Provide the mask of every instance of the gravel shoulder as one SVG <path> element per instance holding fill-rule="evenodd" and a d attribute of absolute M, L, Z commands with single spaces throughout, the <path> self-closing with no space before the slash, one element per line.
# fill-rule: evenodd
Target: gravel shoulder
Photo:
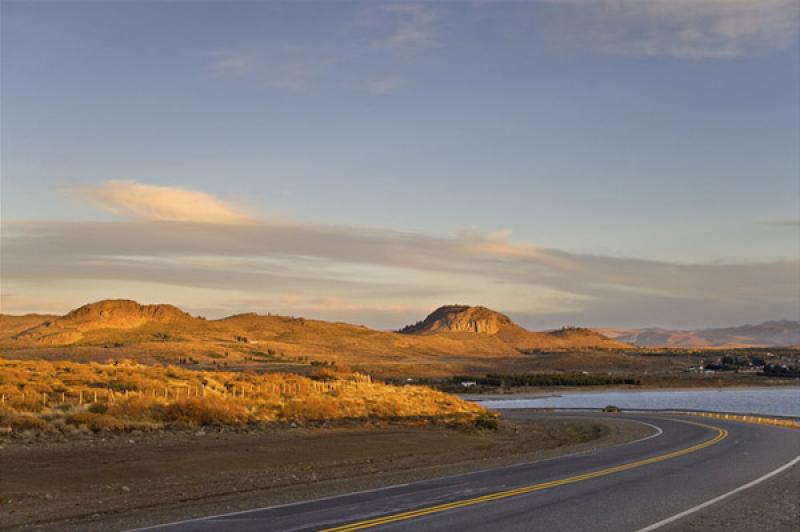
<path fill-rule="evenodd" d="M 321 428 L 299 428 L 256 432 L 206 431 L 171 433 L 135 434 L 58 443 L 7 441 L 0 445 L 2 529 L 68 530 L 117 530 L 320 497 L 545 458 L 610 445 L 643 437 L 652 430 L 643 425 L 620 419 L 539 416 L 529 411 L 508 412 L 499 431 L 468 431 L 432 426 L 381 425 Z"/>
<path fill-rule="evenodd" d="M 676 522 L 663 530 L 693 532 L 750 532 L 756 530 L 764 532 L 795 532 L 800 529 L 800 464 L 795 466 L 762 483 Z"/>

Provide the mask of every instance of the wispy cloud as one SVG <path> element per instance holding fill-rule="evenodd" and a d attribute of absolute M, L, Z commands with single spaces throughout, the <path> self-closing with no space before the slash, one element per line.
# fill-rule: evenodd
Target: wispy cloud
<path fill-rule="evenodd" d="M 215 50 L 206 53 L 206 69 L 216 75 L 241 80 L 260 86 L 289 91 L 306 91 L 322 87 L 369 92 L 373 94 L 391 94 L 407 82 L 403 74 L 412 56 L 437 44 L 440 34 L 438 27 L 439 12 L 433 5 L 421 3 L 356 4 L 350 20 L 334 31 L 319 33 L 316 39 L 299 42 L 286 41 L 268 46 L 237 49 Z"/>
<path fill-rule="evenodd" d="M 800 24 L 800 4 L 795 0 L 606 0 L 591 2 L 576 0 L 548 0 L 561 9 L 559 28 L 561 42 L 566 45 L 583 47 L 602 54 L 633 56 L 664 56 L 691 60 L 724 59 L 765 53 L 786 48 L 796 41 Z"/>
<path fill-rule="evenodd" d="M 4 284 L 31 298 L 38 291 L 106 282 L 116 287 L 160 286 L 165 300 L 177 288 L 196 294 L 214 292 L 213 298 L 231 301 L 254 299 L 277 302 L 274 311 L 303 312 L 333 318 L 338 307 L 349 319 L 370 322 L 370 308 L 385 317 L 393 313 L 407 317 L 411 310 L 455 301 L 491 305 L 532 318 L 560 314 L 578 322 L 599 325 L 657 324 L 679 326 L 733 322 L 792 315 L 800 297 L 799 261 L 740 263 L 680 263 L 572 253 L 511 241 L 509 232 L 483 233 L 473 231 L 447 236 L 303 223 L 276 223 L 242 217 L 233 207 L 205 193 L 165 187 L 114 182 L 84 190 L 84 196 L 131 219 L 117 222 L 5 222 L 3 236 Z"/>
<path fill-rule="evenodd" d="M 438 16 L 437 10 L 430 4 L 417 4 L 400 3 L 380 6 L 378 7 L 389 18 L 386 22 L 390 29 L 387 34 L 377 41 L 379 45 L 402 51 L 414 51 L 431 46 L 436 41 L 438 34 L 435 26 Z"/>
<path fill-rule="evenodd" d="M 208 67 L 212 72 L 223 75 L 244 76 L 252 73 L 258 68 L 258 60 L 256 54 L 239 51 L 218 51 L 210 51 L 207 55 L 209 60 Z"/>
<path fill-rule="evenodd" d="M 394 93 L 405 84 L 405 80 L 398 77 L 385 77 L 379 78 L 369 79 L 358 84 L 358 88 L 362 89 L 372 94 L 383 95 Z"/>
<path fill-rule="evenodd" d="M 249 218 L 245 208 L 219 199 L 209 194 L 178 187 L 149 185 L 130 181 L 117 181 L 113 180 L 98 184 L 84 184 L 73 186 L 70 190 L 102 210 L 126 218 L 150 221 L 196 222 L 229 224 L 246 222 Z"/>
<path fill-rule="evenodd" d="M 800 227 L 800 219 L 794 219 L 787 218 L 783 219 L 772 219 L 761 222 L 767 225 L 787 227 Z"/>

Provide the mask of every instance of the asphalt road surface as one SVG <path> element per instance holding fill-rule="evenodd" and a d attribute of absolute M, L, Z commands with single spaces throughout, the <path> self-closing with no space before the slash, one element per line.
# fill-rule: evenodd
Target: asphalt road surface
<path fill-rule="evenodd" d="M 292 504 L 161 525 L 147 530 L 176 531 L 282 531 L 333 530 L 342 532 L 355 530 L 492 531 L 639 531 L 680 529 L 680 523 L 692 514 L 713 512 L 722 500 L 745 489 L 758 490 L 757 484 L 791 467 L 800 467 L 800 430 L 734 422 L 655 414 L 620 414 L 626 418 L 651 425 L 653 433 L 645 439 L 600 450 L 529 463 Z"/>

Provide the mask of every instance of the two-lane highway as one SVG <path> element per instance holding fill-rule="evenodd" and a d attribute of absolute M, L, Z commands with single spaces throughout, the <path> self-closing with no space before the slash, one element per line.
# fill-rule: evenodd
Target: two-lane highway
<path fill-rule="evenodd" d="M 325 530 L 342 532 L 368 529 L 444 531 L 496 530 L 511 531 L 550 530 L 634 531 L 673 526 L 690 513 L 713 511 L 715 501 L 747 488 L 800 461 L 800 431 L 769 426 L 657 414 L 627 414 L 620 417 L 652 426 L 652 434 L 642 440 L 591 452 L 339 496 L 162 525 L 153 529 L 172 531 L 204 531 Z"/>

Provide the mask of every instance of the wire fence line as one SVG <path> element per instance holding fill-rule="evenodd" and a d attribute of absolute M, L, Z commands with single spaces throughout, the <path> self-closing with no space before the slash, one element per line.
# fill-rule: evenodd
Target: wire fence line
<path fill-rule="evenodd" d="M 82 387 L 58 391 L 49 391 L 21 390 L 17 392 L 8 392 L 0 393 L 0 405 L 17 401 L 28 402 L 41 402 L 42 407 L 68 403 L 81 405 L 102 402 L 112 403 L 133 398 L 146 398 L 170 401 L 195 398 L 200 399 L 208 397 L 229 399 L 256 400 L 273 396 L 291 397 L 311 392 L 322 394 L 338 392 L 344 390 L 353 390 L 374 385 L 368 375 L 355 374 L 346 380 L 249 384 L 245 383 L 214 387 L 203 384 L 173 384 L 136 389 L 115 390 L 109 387 L 103 388 Z"/>

